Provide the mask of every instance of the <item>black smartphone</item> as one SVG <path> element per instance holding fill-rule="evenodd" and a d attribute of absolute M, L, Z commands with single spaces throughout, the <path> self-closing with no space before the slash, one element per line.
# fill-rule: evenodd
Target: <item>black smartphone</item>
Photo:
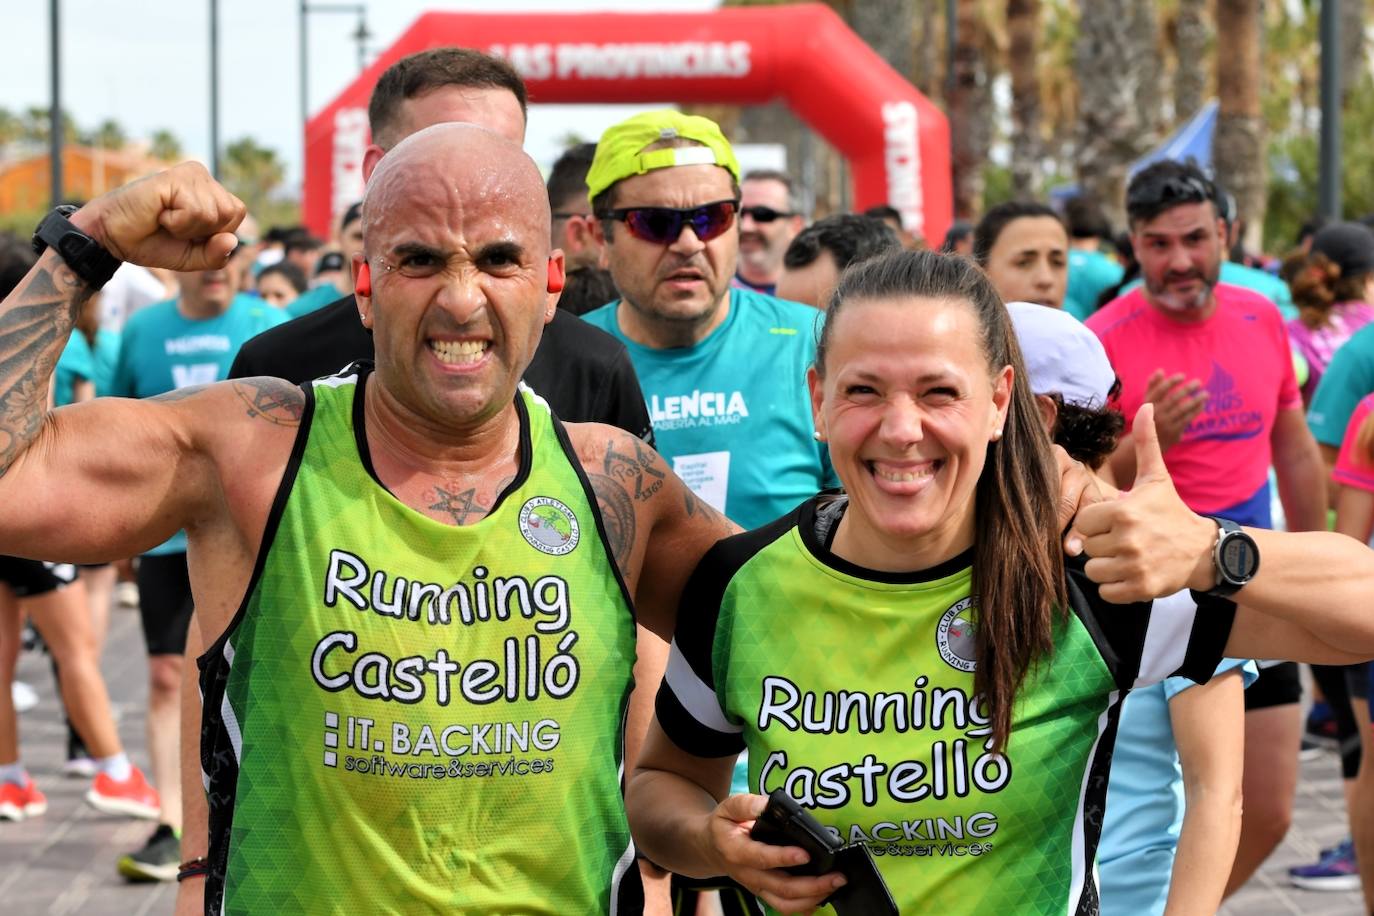
<path fill-rule="evenodd" d="M 838 916 L 899 916 L 899 909 L 877 867 L 874 859 L 867 846 L 861 843 L 853 843 L 845 846 L 836 853 L 835 867 L 845 875 L 847 883 L 833 894 L 826 902 L 833 907 Z"/>
<path fill-rule="evenodd" d="M 802 864 L 785 868 L 787 872 L 800 876 L 816 876 L 835 870 L 835 856 L 843 844 L 812 816 L 783 789 L 776 789 L 770 795 L 767 807 L 755 822 L 750 835 L 756 841 L 771 845 L 800 847 L 808 853 L 810 860 Z"/>

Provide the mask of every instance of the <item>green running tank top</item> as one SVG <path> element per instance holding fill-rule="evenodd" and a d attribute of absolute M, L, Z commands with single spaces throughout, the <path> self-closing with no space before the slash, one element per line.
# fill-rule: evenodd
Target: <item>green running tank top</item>
<path fill-rule="evenodd" d="M 397 500 L 374 476 L 363 426 L 364 392 L 370 366 L 359 364 L 309 386 L 303 422 L 270 516 L 247 595 L 226 633 L 201 658 L 203 776 L 210 803 L 210 874 L 206 889 L 207 913 L 637 913 L 641 895 L 621 793 L 623 723 L 635 653 L 633 607 L 606 543 L 594 495 L 563 429 L 542 400 L 523 387 L 515 402 L 521 425 L 520 471 L 484 520 L 460 527 L 437 522 Z"/>

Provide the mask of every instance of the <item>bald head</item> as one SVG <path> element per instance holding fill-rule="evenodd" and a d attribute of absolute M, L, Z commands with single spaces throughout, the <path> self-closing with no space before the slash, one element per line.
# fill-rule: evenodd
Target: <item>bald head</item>
<path fill-rule="evenodd" d="M 532 159 L 515 143 L 500 134 L 477 125 L 453 122 L 432 125 L 403 139 L 379 163 L 367 186 L 362 211 L 365 252 L 373 253 L 372 232 L 395 217 L 407 221 L 423 220 L 431 216 L 446 224 L 470 210 L 490 208 L 494 204 L 505 210 L 513 229 L 527 224 L 548 239 L 550 228 L 550 211 L 541 173 Z"/>

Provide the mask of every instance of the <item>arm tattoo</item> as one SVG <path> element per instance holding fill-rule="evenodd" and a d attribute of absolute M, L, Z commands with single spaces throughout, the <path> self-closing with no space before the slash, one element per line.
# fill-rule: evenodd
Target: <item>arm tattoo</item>
<path fill-rule="evenodd" d="M 607 540 L 615 561 L 623 576 L 628 574 L 636 540 L 637 524 L 634 505 L 624 484 L 604 475 L 589 473 L 588 478 L 595 493 Z"/>
<path fill-rule="evenodd" d="M 445 513 L 455 526 L 466 525 L 470 516 L 477 515 L 479 520 L 487 515 L 490 509 L 479 504 L 476 499 L 476 488 L 470 488 L 460 493 L 454 493 L 437 486 L 434 489 L 436 502 L 428 507 L 431 511 Z"/>
<path fill-rule="evenodd" d="M 233 381 L 233 389 L 248 408 L 248 416 L 263 419 L 277 426 L 296 427 L 300 426 L 305 404 L 305 395 L 299 387 L 281 379 L 266 377 L 260 377 Z"/>
<path fill-rule="evenodd" d="M 77 311 L 93 292 L 52 252 L 39 259 L 39 264 L 0 307 L 0 476 L 4 475 L 38 435 L 47 414 L 48 391 L 52 372 L 74 324 Z"/>
<path fill-rule="evenodd" d="M 703 500 L 684 483 L 683 487 L 686 513 L 688 517 L 695 517 L 699 515 L 708 520 L 728 525 L 729 523 L 721 513 L 708 503 Z"/>
<path fill-rule="evenodd" d="M 652 450 L 646 449 L 640 439 L 627 437 L 632 444 L 634 455 L 616 451 L 614 440 L 608 441 L 603 466 L 605 475 L 619 481 L 632 491 L 634 500 L 646 501 L 664 487 L 666 479 L 664 471 L 655 466 L 659 463 L 658 457 Z"/>
<path fill-rule="evenodd" d="M 166 402 L 173 402 L 182 400 L 198 394 L 206 390 L 210 386 L 205 384 L 201 384 L 178 388 L 168 392 L 148 398 L 149 401 Z"/>

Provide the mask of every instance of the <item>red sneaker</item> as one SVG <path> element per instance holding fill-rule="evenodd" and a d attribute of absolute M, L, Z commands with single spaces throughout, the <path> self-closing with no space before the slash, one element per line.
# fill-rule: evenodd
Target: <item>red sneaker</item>
<path fill-rule="evenodd" d="M 124 815 L 144 819 L 156 819 L 160 812 L 160 801 L 158 793 L 148 782 L 139 768 L 132 766 L 129 778 L 119 782 L 104 773 L 97 774 L 85 798 L 88 804 L 104 813 Z"/>
<path fill-rule="evenodd" d="M 30 778 L 24 787 L 8 782 L 0 786 L 0 819 L 19 821 L 25 818 L 42 815 L 47 810 L 47 799 Z"/>

